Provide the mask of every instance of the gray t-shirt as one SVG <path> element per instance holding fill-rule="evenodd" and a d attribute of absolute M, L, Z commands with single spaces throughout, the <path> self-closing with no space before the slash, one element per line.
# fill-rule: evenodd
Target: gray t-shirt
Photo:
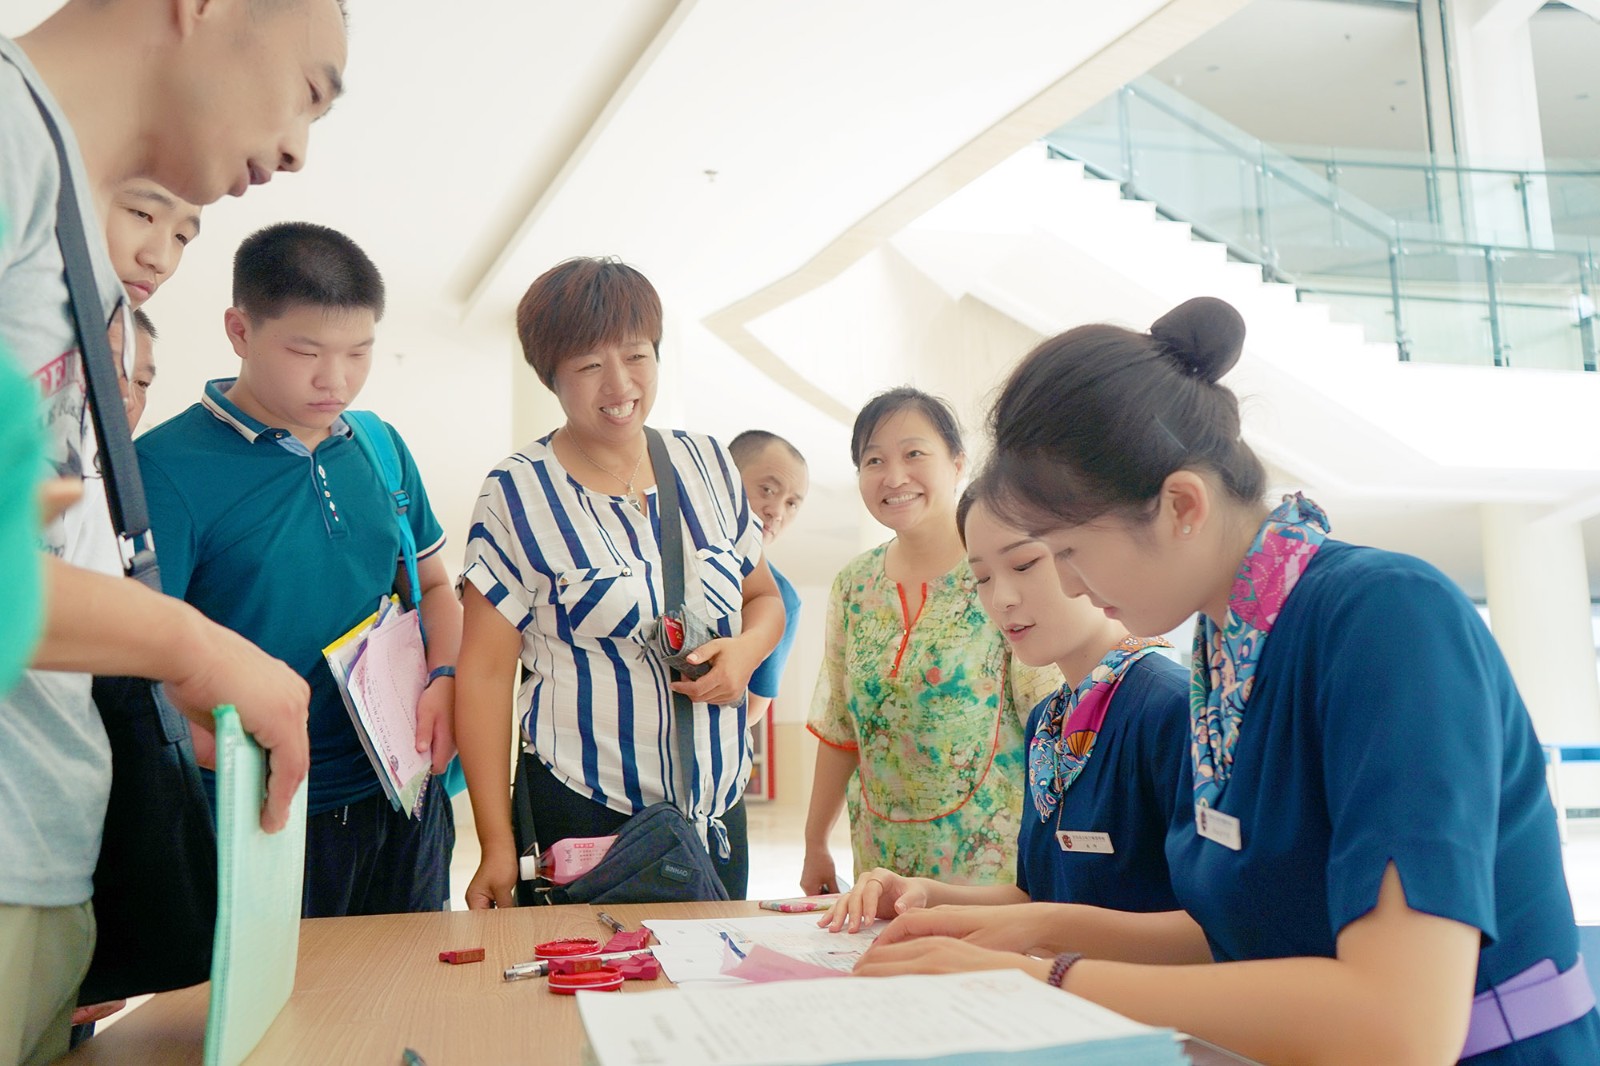
<path fill-rule="evenodd" d="M 66 561 L 100 570 L 117 554 L 105 542 L 114 539 L 98 469 L 98 452 L 86 404 L 84 378 L 55 231 L 60 172 L 54 145 L 27 85 L 36 87 L 64 135 L 103 306 L 97 320 L 107 322 L 123 294 L 105 244 L 103 224 L 90 197 L 91 186 L 69 124 L 24 54 L 11 40 L 0 37 L 0 306 L 0 350 L 38 385 L 51 474 L 85 478 L 85 498 L 44 531 L 43 548 Z M 104 728 L 90 698 L 89 675 L 30 671 L 0 701 L 0 892 L 0 903 L 40 906 L 78 905 L 90 898 L 110 782 L 110 754 Z"/>

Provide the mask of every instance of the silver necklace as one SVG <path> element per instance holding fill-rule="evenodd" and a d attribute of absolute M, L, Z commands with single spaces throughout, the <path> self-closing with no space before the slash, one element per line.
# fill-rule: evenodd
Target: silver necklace
<path fill-rule="evenodd" d="M 583 449 L 576 436 L 569 432 L 569 437 L 582 456 L 592 465 L 625 486 L 625 497 L 630 505 L 639 513 L 643 514 L 643 506 L 640 500 L 635 494 L 635 481 L 647 449 L 642 447 L 631 474 L 625 479 L 597 461 Z"/>

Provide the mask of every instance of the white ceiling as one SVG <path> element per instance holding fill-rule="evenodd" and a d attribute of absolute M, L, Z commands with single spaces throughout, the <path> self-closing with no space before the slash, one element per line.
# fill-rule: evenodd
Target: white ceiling
<path fill-rule="evenodd" d="M 1416 8 L 1348 0 L 1257 0 L 1151 70 L 1153 75 L 1245 130 L 1276 145 L 1331 145 L 1368 152 L 1427 153 L 1427 136 Z M 1553 159 L 1600 161 L 1600 22 L 1570 7 L 1550 5 L 1535 13 L 1530 23 L 1542 133 L 1547 156 Z"/>
<path fill-rule="evenodd" d="M 662 417 L 725 437 L 754 424 L 788 435 L 812 458 L 813 502 L 775 555 L 786 569 L 821 583 L 864 536 L 840 419 L 786 388 L 703 325 L 706 317 L 805 269 L 814 256 L 857 239 L 863 250 L 877 242 L 859 223 L 918 181 L 953 190 L 971 175 L 946 164 L 985 136 L 995 164 L 1035 135 L 1015 115 L 1076 72 L 1091 71 L 1109 87 L 1138 75 L 1244 5 L 1245 0 L 696 0 L 486 0 L 448 5 L 411 0 L 353 0 L 347 96 L 314 133 L 306 170 L 207 209 L 204 234 L 149 308 L 163 335 L 147 426 L 188 406 L 206 378 L 230 374 L 235 365 L 219 334 L 234 246 L 254 228 L 289 217 L 319 221 L 347 232 L 373 255 L 389 282 L 390 311 L 380 332 L 380 363 L 362 398 L 404 431 L 427 476 L 435 509 L 458 547 L 483 473 L 516 445 L 512 396 L 527 383 L 510 327 L 510 309 L 532 277 L 569 254 L 615 254 L 641 266 L 661 288 L 668 310 Z M 852 407 L 865 397 L 838 383 L 876 381 L 840 358 L 806 359 L 786 369 Z M 56 0 L 5 0 L 0 33 L 20 34 L 56 7 Z M 1285 84 L 1252 78 L 1258 98 L 1282 101 Z M 842 342 L 849 360 L 873 361 L 874 353 Z M 882 352 L 885 368 L 916 353 Z"/>
<path fill-rule="evenodd" d="M 163 336 L 156 349 L 161 370 L 145 421 L 150 426 L 193 402 L 204 380 L 234 370 L 218 328 L 228 297 L 231 253 L 243 235 L 274 221 L 297 217 L 336 226 L 362 244 L 385 273 L 390 295 L 376 369 L 361 399 L 401 427 L 428 476 L 433 505 L 458 545 L 484 472 L 514 447 L 512 397 L 525 384 L 510 327 L 511 309 L 531 278 L 569 254 L 615 254 L 641 266 L 661 288 L 668 311 L 661 417 L 725 436 L 757 423 L 789 436 L 814 459 L 814 521 L 838 550 L 855 550 L 860 518 L 838 416 L 800 401 L 704 329 L 703 317 L 794 271 L 869 214 L 1160 8 L 1164 18 L 1143 62 L 1122 57 L 1114 86 L 1237 9 L 1244 0 L 998 0 L 977 5 L 966 0 L 594 0 L 490 0 L 450 6 L 411 0 L 353 0 L 346 96 L 314 132 L 306 170 L 205 210 L 204 229 L 176 276 L 148 306 Z M 0 33 L 21 33 L 55 9 L 57 0 L 9 0 L 0 13 Z M 803 518 L 790 552 L 806 555 Z M 828 383 L 827 368 L 807 365 L 801 373 Z"/>

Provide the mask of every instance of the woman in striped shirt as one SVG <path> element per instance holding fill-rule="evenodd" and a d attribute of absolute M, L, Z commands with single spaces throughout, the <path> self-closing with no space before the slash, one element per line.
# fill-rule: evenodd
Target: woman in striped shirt
<path fill-rule="evenodd" d="M 748 863 L 742 794 L 750 772 L 745 707 L 747 679 L 783 635 L 784 614 L 737 471 L 725 448 L 710 437 L 678 430 L 664 433 L 672 471 L 654 469 L 643 429 L 656 395 L 662 319 L 659 296 L 640 272 L 614 261 L 575 258 L 535 280 L 518 307 L 518 331 L 526 358 L 563 407 L 565 424 L 507 458 L 487 476 L 472 520 L 463 575 L 465 622 L 457 685 L 457 732 L 483 856 L 466 896 L 471 908 L 513 905 L 519 865 L 511 818 L 507 721 L 518 664 L 524 668 L 514 703 L 525 747 L 518 773 L 528 775 L 539 842 L 612 834 L 631 814 L 668 799 L 692 817 L 732 898 L 744 898 Z M 650 647 L 664 604 L 657 481 L 674 474 L 683 518 L 685 606 L 707 620 L 716 637 L 695 654 L 712 669 L 699 679 L 674 681 Z M 690 797 L 675 796 L 673 690 L 693 699 L 695 756 Z"/>

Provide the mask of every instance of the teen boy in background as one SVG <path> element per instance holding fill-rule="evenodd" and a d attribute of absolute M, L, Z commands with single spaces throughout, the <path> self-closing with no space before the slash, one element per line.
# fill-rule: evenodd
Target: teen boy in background
<path fill-rule="evenodd" d="M 199 236 L 201 208 L 184 200 L 147 178 L 136 178 L 123 183 L 113 195 L 106 223 L 107 240 L 113 265 L 127 293 L 130 306 L 137 311 L 176 270 L 188 245 Z"/>

